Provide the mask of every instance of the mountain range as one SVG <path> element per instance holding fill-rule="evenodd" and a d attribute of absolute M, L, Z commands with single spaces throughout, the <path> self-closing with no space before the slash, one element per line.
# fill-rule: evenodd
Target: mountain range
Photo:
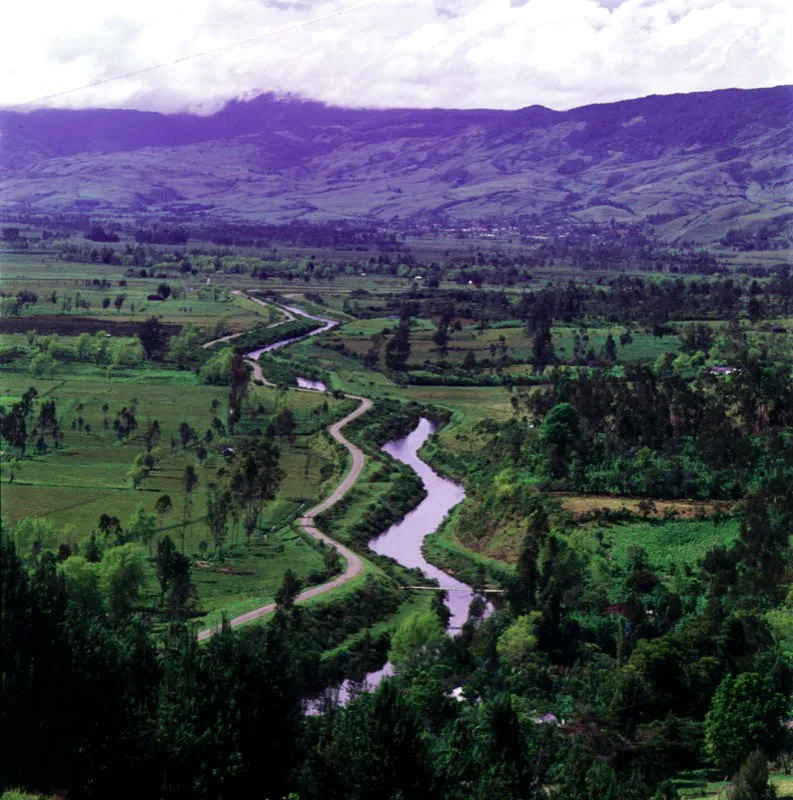
<path fill-rule="evenodd" d="M 170 115 L 128 110 L 36 110 L 27 113 L 0 111 L 0 204 L 7 208 L 62 212 L 93 206 L 105 216 L 202 210 L 225 219 L 257 219 L 269 222 L 340 219 L 461 221 L 546 217 L 584 221 L 648 221 L 668 241 L 714 242 L 730 229 L 755 226 L 793 212 L 793 86 L 658 96 L 558 111 L 535 105 L 520 110 L 372 109 L 338 108 L 300 99 L 262 95 L 248 102 L 234 101 L 212 116 Z"/>

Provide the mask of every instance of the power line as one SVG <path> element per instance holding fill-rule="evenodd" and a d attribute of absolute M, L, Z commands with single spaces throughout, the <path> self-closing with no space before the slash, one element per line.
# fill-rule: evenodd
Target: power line
<path fill-rule="evenodd" d="M 116 81 L 136 76 L 198 58 L 207 56 L 230 48 L 244 45 L 254 41 L 269 38 L 279 34 L 361 10 L 381 4 L 384 0 L 372 0 L 365 3 L 325 15 L 298 22 L 273 30 L 203 51 L 191 54 L 169 61 L 149 66 L 89 83 L 79 87 L 75 87 L 52 94 L 40 97 L 7 107 L 1 110 L 10 111 L 100 86 Z"/>

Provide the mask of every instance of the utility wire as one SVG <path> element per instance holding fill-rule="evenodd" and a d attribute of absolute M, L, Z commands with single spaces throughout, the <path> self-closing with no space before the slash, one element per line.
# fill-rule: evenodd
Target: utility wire
<path fill-rule="evenodd" d="M 384 0 L 373 0 L 369 2 L 321 16 L 305 20 L 243 39 L 203 51 L 187 55 L 170 61 L 164 62 L 89 83 L 82 86 L 72 88 L 3 108 L 2 110 L 11 111 L 31 105 L 43 102 L 81 91 L 171 66 L 197 58 L 208 56 L 232 47 L 242 46 L 251 42 L 272 37 L 276 35 L 341 16 L 381 4 Z"/>

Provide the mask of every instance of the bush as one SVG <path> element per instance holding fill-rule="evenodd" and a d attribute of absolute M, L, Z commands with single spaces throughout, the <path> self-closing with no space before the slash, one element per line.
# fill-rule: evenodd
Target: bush
<path fill-rule="evenodd" d="M 727 796 L 728 800 L 774 800 L 777 795 L 774 787 L 768 784 L 769 774 L 766 755 L 758 749 L 748 756 L 743 763 L 735 781 L 728 791 Z"/>
<path fill-rule="evenodd" d="M 252 350 L 265 347 L 285 339 L 300 338 L 323 326 L 324 323 L 311 319 L 301 318 L 272 328 L 264 325 L 258 326 L 234 340 L 234 348 L 237 352 L 246 353 Z"/>
<path fill-rule="evenodd" d="M 231 364 L 234 353 L 233 349 L 229 347 L 224 347 L 209 359 L 199 371 L 199 377 L 202 383 L 221 386 L 230 384 L 231 378 Z"/>

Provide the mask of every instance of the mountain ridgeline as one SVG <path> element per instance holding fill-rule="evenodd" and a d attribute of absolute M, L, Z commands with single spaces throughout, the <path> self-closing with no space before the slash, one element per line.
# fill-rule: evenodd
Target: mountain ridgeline
<path fill-rule="evenodd" d="M 39 110 L 26 113 L 0 112 L 0 197 L 5 208 L 62 212 L 91 206 L 109 215 L 160 212 L 187 214 L 198 208 L 218 217 L 256 219 L 273 223 L 296 220 L 369 219 L 384 222 L 412 220 L 458 223 L 468 220 L 530 219 L 538 215 L 583 221 L 649 222 L 668 241 L 714 242 L 731 229 L 756 226 L 792 212 L 793 86 L 766 89 L 721 91 L 645 98 L 558 111 L 534 105 L 517 111 L 418 109 L 369 110 L 331 107 L 315 102 L 264 95 L 248 102 L 231 102 L 213 116 L 173 115 L 124 110 Z"/>

